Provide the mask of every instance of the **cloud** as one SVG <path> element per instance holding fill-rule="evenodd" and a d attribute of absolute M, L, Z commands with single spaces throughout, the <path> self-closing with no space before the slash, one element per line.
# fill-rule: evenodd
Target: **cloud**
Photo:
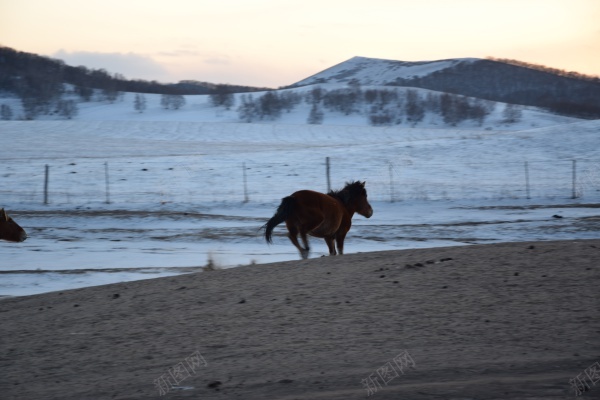
<path fill-rule="evenodd" d="M 162 51 L 158 53 L 159 56 L 170 57 L 191 57 L 200 56 L 201 54 L 200 52 L 192 50 L 177 50 L 173 51 Z"/>
<path fill-rule="evenodd" d="M 163 81 L 169 77 L 167 69 L 150 57 L 133 53 L 108 53 L 79 51 L 69 52 L 62 49 L 52 54 L 52 57 L 63 60 L 66 64 L 74 66 L 84 66 L 93 69 L 104 69 L 110 73 L 116 73 L 124 75 L 127 79 L 139 79 Z"/>
<path fill-rule="evenodd" d="M 207 64 L 220 65 L 230 65 L 231 61 L 229 57 L 225 56 L 220 56 L 216 55 L 211 57 L 204 58 L 203 62 Z"/>
<path fill-rule="evenodd" d="M 232 63 L 231 57 L 226 54 L 214 51 L 208 51 L 210 52 L 203 51 L 179 49 L 180 50 L 168 51 L 163 51 L 158 53 L 158 56 L 173 59 L 177 59 L 177 62 L 192 63 L 201 63 L 221 65 L 228 65 Z M 173 60 L 168 60 L 171 64 Z"/>

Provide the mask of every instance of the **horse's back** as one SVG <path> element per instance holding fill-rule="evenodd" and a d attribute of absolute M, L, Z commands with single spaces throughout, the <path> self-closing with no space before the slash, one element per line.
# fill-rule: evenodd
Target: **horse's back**
<path fill-rule="evenodd" d="M 324 198 L 329 196 L 325 194 L 316 191 L 310 190 L 300 190 L 295 192 L 290 196 L 296 199 L 310 204 L 315 202 L 324 201 Z"/>
<path fill-rule="evenodd" d="M 299 207 L 306 208 L 318 208 L 325 211 L 329 208 L 330 209 L 336 209 L 340 207 L 336 199 L 326 194 L 310 190 L 301 190 L 293 193 L 291 197 L 295 199 Z"/>
<path fill-rule="evenodd" d="M 295 221 L 289 221 L 298 223 L 305 226 L 310 230 L 312 235 L 320 237 L 332 234 L 338 230 L 347 213 L 342 203 L 333 197 L 319 192 L 308 190 L 300 190 L 290 196 L 295 199 Z"/>

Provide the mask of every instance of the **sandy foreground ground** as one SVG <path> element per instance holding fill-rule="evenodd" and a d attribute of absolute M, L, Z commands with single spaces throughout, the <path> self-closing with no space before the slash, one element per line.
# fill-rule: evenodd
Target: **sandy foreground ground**
<path fill-rule="evenodd" d="M 569 382 L 600 360 L 600 240 L 497 244 L 367 253 L 243 267 L 0 300 L 0 398 L 5 399 L 344 399 L 567 399 L 576 395 Z M 600 385 L 597 381 L 581 398 L 600 399 Z"/>

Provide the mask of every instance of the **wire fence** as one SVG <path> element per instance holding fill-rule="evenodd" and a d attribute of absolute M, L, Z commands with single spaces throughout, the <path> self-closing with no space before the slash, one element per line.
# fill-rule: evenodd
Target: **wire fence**
<path fill-rule="evenodd" d="M 287 162 L 256 159 L 237 160 L 234 156 L 218 159 L 205 156 L 168 156 L 121 159 L 102 159 L 2 160 L 3 170 L 0 176 L 0 198 L 3 204 L 33 204 L 80 205 L 93 203 L 130 204 L 188 203 L 193 204 L 231 202 L 274 202 L 298 189 L 311 189 L 324 192 L 330 189 L 340 189 L 348 180 L 366 180 L 370 200 L 395 202 L 412 200 L 511 199 L 535 199 L 580 198 L 592 202 L 600 200 L 600 160 L 537 160 L 518 162 L 437 163 L 406 158 L 391 160 L 377 160 L 364 164 L 353 162 L 342 156 L 324 158 L 316 155 L 306 157 L 302 164 Z"/>

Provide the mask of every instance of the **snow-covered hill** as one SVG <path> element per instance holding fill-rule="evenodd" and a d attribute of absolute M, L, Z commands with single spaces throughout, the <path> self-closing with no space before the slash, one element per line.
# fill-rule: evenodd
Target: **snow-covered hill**
<path fill-rule="evenodd" d="M 360 57 L 354 57 L 281 90 L 236 94 L 232 105 L 228 108 L 213 105 L 209 95 L 186 95 L 183 106 L 176 110 L 163 108 L 163 96 L 155 94 L 115 93 L 96 89 L 83 96 L 75 85 L 63 83 L 61 90 L 40 104 L 29 101 L 25 109 L 19 97 L 6 92 L 0 92 L 1 119 L 18 120 L 30 119 L 41 120 L 75 119 L 80 120 L 184 121 L 205 122 L 240 122 L 294 124 L 353 125 L 363 126 L 372 125 L 473 129 L 512 130 L 574 122 L 578 119 L 555 115 L 547 110 L 557 108 L 564 115 L 594 115 L 595 99 L 594 83 L 575 79 L 564 82 L 565 77 L 495 61 L 469 58 L 416 62 L 408 62 Z M 520 104 L 517 118 L 507 118 L 504 112 L 508 104 Z M 554 102 L 539 104 L 536 99 L 553 99 L 557 92 L 561 95 Z M 136 107 L 136 98 L 141 98 L 144 107 Z M 562 104 L 568 111 L 563 110 L 555 104 Z"/>
<path fill-rule="evenodd" d="M 512 60 L 504 60 L 465 58 L 418 62 L 408 62 L 358 57 L 354 57 L 303 80 L 289 87 L 316 84 L 345 84 L 357 87 L 361 85 L 380 85 L 400 87 L 414 87 L 493 101 L 539 107 L 561 114 L 589 118 L 600 118 L 600 81 L 591 77 L 568 74 L 542 66 L 532 65 Z"/>
<path fill-rule="evenodd" d="M 350 59 L 309 77 L 296 83 L 291 86 L 302 86 L 314 84 L 333 83 L 347 83 L 352 81 L 356 81 L 363 85 L 377 85 L 382 86 L 392 82 L 399 78 L 406 79 L 425 76 L 434 72 L 456 66 L 463 63 L 471 63 L 479 59 L 473 58 L 454 59 L 433 61 L 413 62 L 408 62 L 362 57 L 354 57 Z"/>
<path fill-rule="evenodd" d="M 230 109 L 214 106 L 208 95 L 184 95 L 185 103 L 179 110 L 165 109 L 161 106 L 161 95 L 153 94 L 143 94 L 147 105 L 143 112 L 136 111 L 134 107 L 136 93 L 123 93 L 114 103 L 98 99 L 88 102 L 77 102 L 78 112 L 72 119 L 82 121 L 166 121 L 189 122 L 218 122 L 237 123 L 242 121 L 238 108 L 246 97 L 258 101 L 266 92 L 257 92 L 252 94 L 236 94 L 234 104 Z M 396 125 L 400 127 L 425 128 L 438 128 L 487 130 L 516 130 L 556 125 L 581 121 L 580 119 L 557 115 L 535 107 L 519 107 L 523 116 L 513 123 L 506 123 L 503 113 L 506 107 L 506 103 L 494 103 L 492 113 L 487 116 L 482 124 L 472 120 L 466 120 L 451 126 L 447 125 L 439 114 L 426 111 L 421 121 L 417 122 L 404 121 Z M 285 110 L 276 118 L 255 119 L 253 123 L 306 125 L 312 107 L 306 100 L 307 94 L 316 88 L 331 92 L 347 90 L 348 86 L 344 84 L 318 84 L 277 91 L 278 94 L 292 93 L 298 96 L 299 102 L 289 110 Z M 322 125 L 365 126 L 371 125 L 369 114 L 370 104 L 357 104 L 355 111 L 348 115 L 322 107 L 323 116 Z M 366 86 L 361 90 L 395 91 L 401 99 L 410 89 L 422 99 L 426 99 L 429 94 L 441 95 L 440 93 L 424 89 L 395 88 L 376 86 Z M 18 120 L 23 114 L 20 100 L 14 97 L 0 97 L 0 104 L 8 105 L 13 111 L 14 119 Z M 66 119 L 56 113 L 48 115 L 40 115 L 35 119 L 39 121 L 60 120 Z M 387 108 L 400 107 L 390 103 Z"/>

